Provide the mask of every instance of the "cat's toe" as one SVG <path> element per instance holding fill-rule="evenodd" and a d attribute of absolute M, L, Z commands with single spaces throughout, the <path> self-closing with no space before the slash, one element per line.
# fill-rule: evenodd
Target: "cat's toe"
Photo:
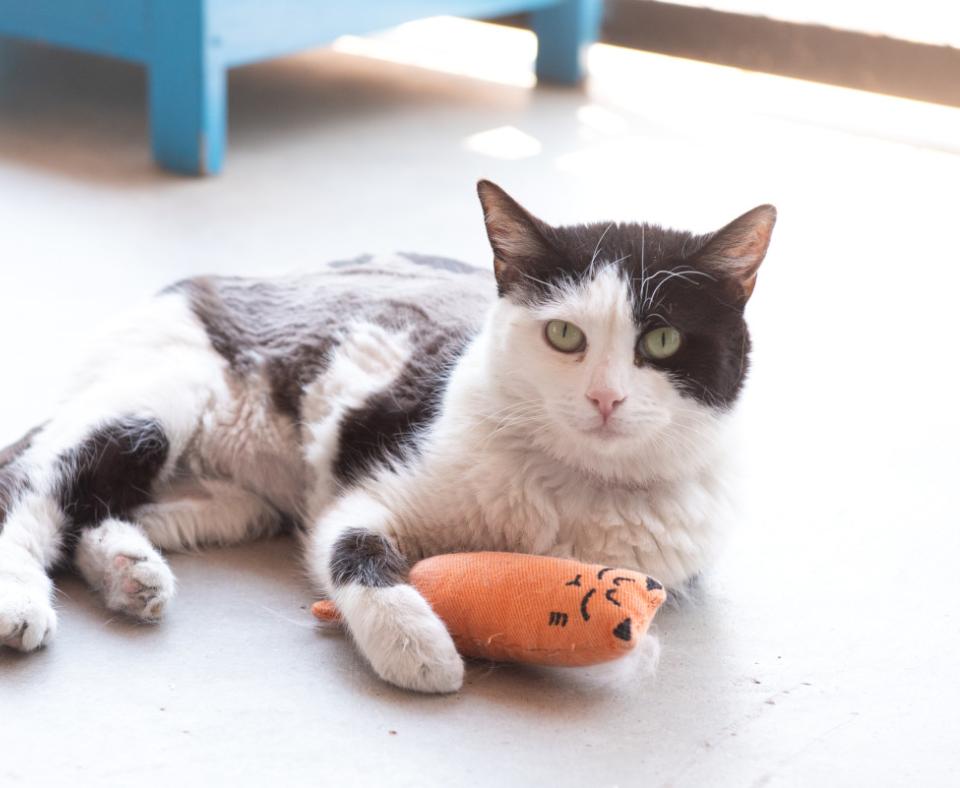
<path fill-rule="evenodd" d="M 106 601 L 108 608 L 125 613 L 147 623 L 154 623 L 160 620 L 169 602 L 175 594 L 175 578 L 163 558 L 157 554 L 149 556 L 118 555 L 113 560 L 111 575 L 107 580 Z"/>
<path fill-rule="evenodd" d="M 57 626 L 57 617 L 45 590 L 35 589 L 23 583 L 12 581 L 0 584 L 0 644 L 25 652 L 34 651 L 49 642 L 54 636 Z"/>
<path fill-rule="evenodd" d="M 401 653 L 379 665 L 373 666 L 382 679 L 402 688 L 427 693 L 450 693 L 458 691 L 462 686 L 464 678 L 464 664 L 462 659 L 450 643 L 450 651 L 445 649 L 431 653 L 425 653 L 421 650 L 411 653 Z"/>
<path fill-rule="evenodd" d="M 436 661 L 422 662 L 419 667 L 419 675 L 411 688 L 419 691 L 431 693 L 451 693 L 460 690 L 463 684 L 465 667 L 463 660 L 455 650 L 451 653 Z"/>

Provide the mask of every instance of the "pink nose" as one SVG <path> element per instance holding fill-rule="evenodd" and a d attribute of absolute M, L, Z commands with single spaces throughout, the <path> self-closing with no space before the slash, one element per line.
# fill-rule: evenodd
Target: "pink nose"
<path fill-rule="evenodd" d="M 600 413 L 604 423 L 606 423 L 616 407 L 624 401 L 625 396 L 615 390 L 608 388 L 591 389 L 587 394 L 588 399 L 592 401 Z"/>

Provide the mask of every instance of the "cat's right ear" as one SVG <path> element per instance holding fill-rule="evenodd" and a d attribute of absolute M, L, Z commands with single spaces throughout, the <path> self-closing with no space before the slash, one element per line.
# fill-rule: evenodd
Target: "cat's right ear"
<path fill-rule="evenodd" d="M 761 205 L 741 216 L 710 236 L 706 244 L 699 253 L 704 266 L 718 273 L 728 283 L 735 302 L 741 307 L 746 304 L 754 289 L 758 270 L 765 257 L 777 217 L 777 212 L 773 205 Z"/>
<path fill-rule="evenodd" d="M 548 225 L 532 215 L 497 185 L 487 180 L 480 180 L 476 186 L 483 210 L 488 236 L 494 255 L 494 270 L 501 296 L 515 289 L 523 287 L 525 277 L 535 277 L 537 270 L 552 257 L 552 248 L 546 236 L 550 229 Z"/>

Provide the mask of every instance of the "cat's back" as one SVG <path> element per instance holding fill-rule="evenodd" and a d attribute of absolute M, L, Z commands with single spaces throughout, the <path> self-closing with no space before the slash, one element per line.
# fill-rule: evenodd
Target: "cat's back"
<path fill-rule="evenodd" d="M 164 291 L 184 296 L 194 316 L 201 323 L 214 350 L 226 360 L 232 372 L 243 378 L 255 374 L 267 380 L 276 409 L 298 420 L 303 415 L 304 391 L 330 367 L 342 345 L 358 334 L 366 334 L 374 344 L 386 337 L 402 338 L 412 356 L 423 360 L 425 355 L 439 360 L 453 353 L 477 332 L 496 291 L 491 272 L 454 260 L 410 253 L 381 257 L 368 256 L 328 263 L 308 272 L 269 278 L 203 276 L 181 281 Z"/>

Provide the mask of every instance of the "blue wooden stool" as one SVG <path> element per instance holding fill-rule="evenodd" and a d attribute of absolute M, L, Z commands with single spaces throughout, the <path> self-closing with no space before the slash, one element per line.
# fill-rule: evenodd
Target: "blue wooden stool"
<path fill-rule="evenodd" d="M 537 75 L 544 80 L 573 84 L 582 78 L 582 49 L 596 37 L 602 0 L 353 0 L 347 4 L 330 0 L 0 0 L 0 34 L 46 42 L 137 62 L 148 68 L 152 147 L 155 160 L 166 168 L 186 174 L 208 174 L 220 171 L 226 146 L 226 69 L 330 42 L 343 34 L 360 34 L 428 16 L 444 14 L 483 18 L 531 10 L 533 26 L 539 40 Z"/>

